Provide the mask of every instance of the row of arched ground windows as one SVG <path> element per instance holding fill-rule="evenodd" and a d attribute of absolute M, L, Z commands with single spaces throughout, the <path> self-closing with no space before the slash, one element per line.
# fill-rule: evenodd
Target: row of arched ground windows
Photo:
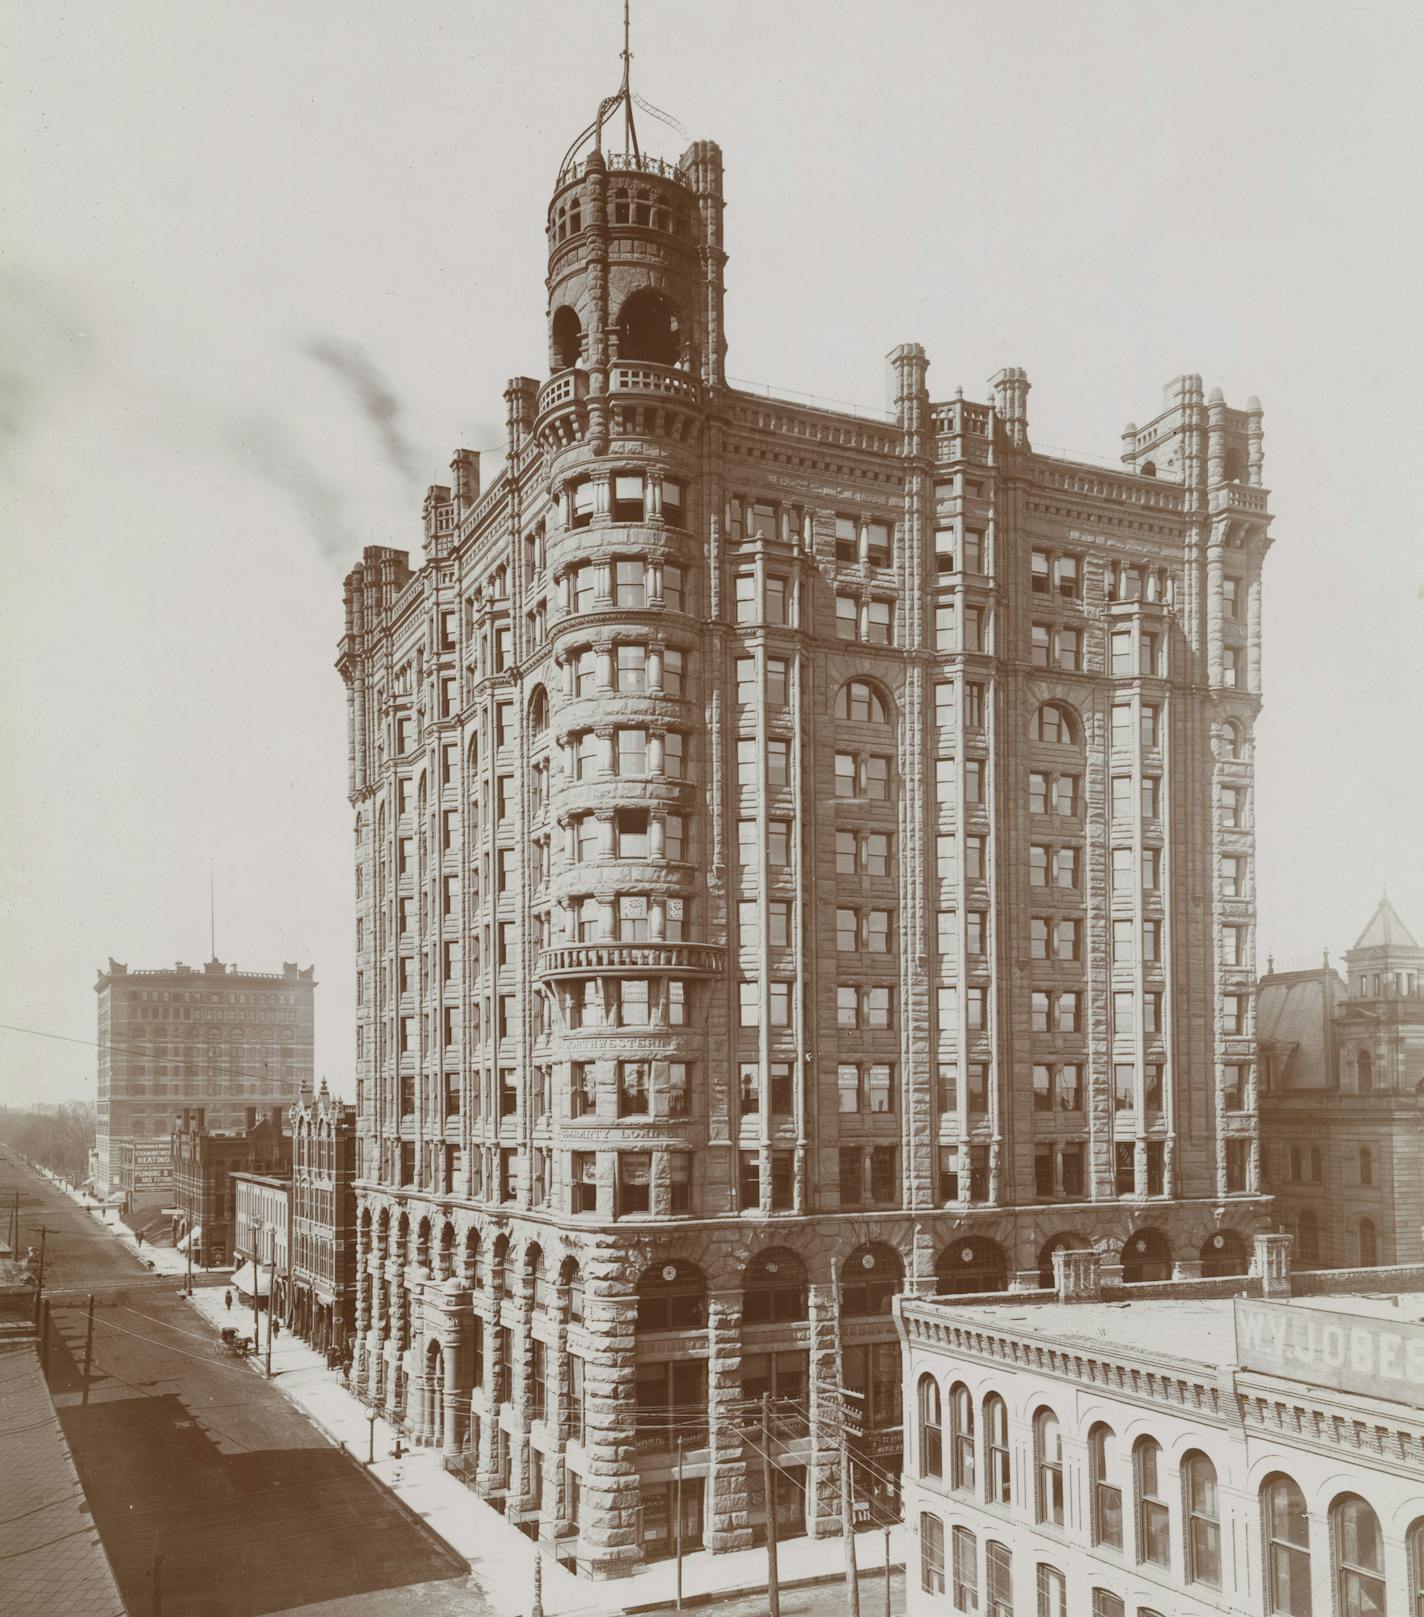
<path fill-rule="evenodd" d="M 1125 1454 L 1111 1426 L 1099 1421 L 1088 1430 L 1088 1527 L 1093 1544 L 1122 1553 L 1138 1565 L 1170 1571 L 1175 1518 L 1185 1582 L 1220 1591 L 1223 1586 L 1222 1523 L 1216 1467 L 1205 1452 L 1190 1449 L 1179 1462 L 1176 1488 L 1169 1487 L 1162 1446 L 1153 1436 L 1140 1436 Z M 1325 1522 L 1312 1524 L 1304 1493 L 1289 1475 L 1276 1471 L 1258 1489 L 1268 1617 L 1311 1617 L 1313 1556 L 1328 1553 L 1336 1611 L 1349 1617 L 1387 1617 L 1385 1550 L 1379 1520 L 1372 1506 L 1357 1493 L 1342 1491 L 1331 1501 Z M 917 1475 L 996 1506 L 1012 1503 L 1008 1415 L 1004 1398 L 991 1390 L 978 1405 L 964 1382 L 953 1382 L 945 1396 L 936 1377 L 926 1372 L 916 1383 Z M 1043 1405 L 1032 1413 L 1032 1515 L 1036 1524 L 1063 1528 L 1066 1492 L 1062 1433 L 1057 1413 Z M 1424 1519 L 1422 1515 L 1405 1534 L 1410 1587 L 1409 1617 L 1424 1615 Z M 922 1587 L 943 1593 L 943 1559 L 933 1565 L 932 1547 L 943 1543 L 943 1525 L 929 1513 L 921 1515 Z"/>

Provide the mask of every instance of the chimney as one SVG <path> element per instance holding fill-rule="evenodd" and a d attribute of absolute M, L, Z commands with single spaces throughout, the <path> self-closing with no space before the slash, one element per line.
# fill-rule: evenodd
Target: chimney
<path fill-rule="evenodd" d="M 248 1105 L 245 1109 L 245 1130 L 250 1133 L 255 1128 L 257 1119 L 257 1107 Z"/>
<path fill-rule="evenodd" d="M 1059 1248 L 1052 1253 L 1055 1287 L 1059 1303 L 1096 1302 L 1102 1298 L 1102 1257 L 1096 1249 L 1071 1250 Z"/>
<path fill-rule="evenodd" d="M 194 1119 L 196 1128 L 200 1132 L 205 1132 L 205 1107 L 197 1107 L 194 1111 Z"/>

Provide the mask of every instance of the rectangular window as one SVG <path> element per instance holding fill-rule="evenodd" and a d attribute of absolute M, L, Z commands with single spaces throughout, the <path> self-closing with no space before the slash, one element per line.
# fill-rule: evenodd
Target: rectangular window
<path fill-rule="evenodd" d="M 863 1169 L 863 1154 L 860 1146 L 840 1146 L 838 1156 L 838 1176 L 839 1202 L 842 1207 L 856 1207 L 862 1205 L 864 1198 Z"/>
<path fill-rule="evenodd" d="M 1040 772 L 1031 772 L 1029 778 L 1029 809 L 1032 814 L 1046 814 L 1048 809 L 1050 786 L 1050 776 Z"/>
<path fill-rule="evenodd" d="M 1031 625 L 1030 638 L 1031 663 L 1033 667 L 1048 668 L 1051 660 L 1052 629 L 1049 625 L 1036 623 Z"/>
<path fill-rule="evenodd" d="M 934 645 L 937 652 L 954 653 L 958 649 L 957 608 L 953 600 L 936 602 L 934 613 Z"/>
<path fill-rule="evenodd" d="M 1080 671 L 1082 666 L 1082 632 L 1076 629 L 1061 628 L 1057 630 L 1055 649 L 1057 667 L 1065 671 Z"/>
<path fill-rule="evenodd" d="M 866 623 L 866 639 L 869 644 L 890 645 L 893 639 L 893 602 L 881 599 L 872 599 L 868 605 Z"/>
<path fill-rule="evenodd" d="M 626 644 L 616 647 L 616 678 L 618 691 L 624 693 L 641 693 L 647 689 L 646 668 L 646 647 Z"/>
<path fill-rule="evenodd" d="M 835 560 L 843 564 L 856 564 L 859 559 L 859 545 L 856 519 L 852 516 L 839 516 L 835 517 Z"/>
<path fill-rule="evenodd" d="M 854 595 L 838 594 L 835 599 L 836 613 L 836 633 L 838 638 L 845 640 L 857 640 L 859 630 L 859 611 L 857 599 Z"/>
<path fill-rule="evenodd" d="M 842 798 L 855 798 L 858 790 L 858 779 L 857 760 L 854 754 L 837 752 L 835 756 L 835 796 Z"/>
<path fill-rule="evenodd" d="M 635 778 L 646 776 L 647 771 L 647 733 L 641 729 L 617 729 L 614 733 L 614 772 L 620 776 Z"/>
<path fill-rule="evenodd" d="M 1053 959 L 1079 961 L 1081 954 L 1082 920 L 1070 918 L 1059 918 L 1054 922 L 1053 937 Z"/>
<path fill-rule="evenodd" d="M 878 1145 L 871 1148 L 870 1156 L 870 1181 L 872 1202 L 878 1205 L 891 1205 L 899 1200 L 896 1170 L 896 1147 L 892 1145 Z"/>
<path fill-rule="evenodd" d="M 640 609 L 646 605 L 645 565 L 641 558 L 618 559 L 614 561 L 615 606 Z"/>
<path fill-rule="evenodd" d="M 624 1152 L 618 1153 L 617 1216 L 644 1214 L 650 1211 L 652 1167 L 651 1152 Z"/>

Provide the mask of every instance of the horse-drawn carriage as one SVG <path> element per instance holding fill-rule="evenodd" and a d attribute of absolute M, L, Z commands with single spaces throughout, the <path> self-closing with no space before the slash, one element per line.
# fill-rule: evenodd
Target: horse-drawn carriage
<path fill-rule="evenodd" d="M 249 1357 L 255 1348 L 252 1336 L 239 1335 L 234 1326 L 224 1326 L 215 1348 L 219 1355 L 243 1359 Z"/>

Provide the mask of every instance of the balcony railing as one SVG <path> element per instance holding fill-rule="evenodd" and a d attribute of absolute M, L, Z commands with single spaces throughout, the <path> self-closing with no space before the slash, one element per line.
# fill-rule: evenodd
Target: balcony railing
<path fill-rule="evenodd" d="M 1258 487 L 1238 484 L 1229 484 L 1210 490 L 1210 508 L 1213 512 L 1230 511 L 1264 515 L 1267 511 L 1268 491 Z"/>
<path fill-rule="evenodd" d="M 656 394 L 695 403 L 701 398 L 697 381 L 686 373 L 670 367 L 640 362 L 618 362 L 611 366 L 609 377 L 609 393 L 614 394 L 627 392 Z"/>
<path fill-rule="evenodd" d="M 544 951 L 538 958 L 537 974 L 544 979 L 598 975 L 640 975 L 656 973 L 685 976 L 705 976 L 717 974 L 722 968 L 724 953 L 722 946 L 684 942 L 640 942 L 624 943 L 607 941 L 565 944 Z"/>

